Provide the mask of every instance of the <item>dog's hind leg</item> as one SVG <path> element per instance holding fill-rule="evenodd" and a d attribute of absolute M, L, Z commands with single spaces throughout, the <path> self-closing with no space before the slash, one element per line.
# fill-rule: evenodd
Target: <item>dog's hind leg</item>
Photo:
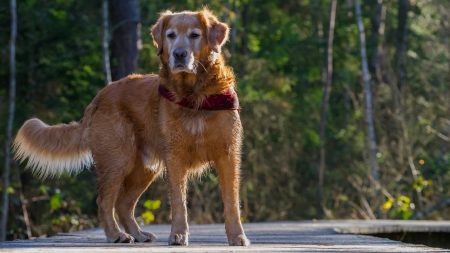
<path fill-rule="evenodd" d="M 102 105 L 100 103 L 94 118 L 92 118 L 88 133 L 89 135 L 89 145 L 93 155 L 95 166 L 95 171 L 97 175 L 98 193 L 97 201 L 99 212 L 99 217 L 103 224 L 106 237 L 108 242 L 121 243 L 132 243 L 135 239 L 131 235 L 121 231 L 115 217 L 116 210 L 115 209 L 119 194 L 127 176 L 131 174 L 135 166 L 135 162 L 137 157 L 137 149 L 134 125 L 125 118 L 122 118 L 120 113 L 118 113 L 108 104 Z"/>
<path fill-rule="evenodd" d="M 115 216 L 116 211 L 115 208 L 121 188 L 127 176 L 131 173 L 134 166 L 135 156 L 135 149 L 131 143 L 121 142 L 121 138 L 112 138 L 108 135 L 104 134 L 99 134 L 94 136 L 96 145 L 92 145 L 92 150 L 96 168 L 95 169 L 97 175 L 98 195 L 97 201 L 99 218 L 101 220 L 108 242 L 121 243 L 130 243 L 134 242 L 134 238 L 130 235 L 121 231 L 117 223 Z"/>
<path fill-rule="evenodd" d="M 111 174 L 98 175 L 98 195 L 97 202 L 98 208 L 99 218 L 103 224 L 108 243 L 109 242 L 120 243 L 134 243 L 134 238 L 128 234 L 121 231 L 119 227 L 115 218 L 115 212 L 114 207 L 118 197 L 120 189 L 122 184 L 123 176 L 116 173 L 109 173 Z M 97 171 L 103 167 L 96 163 Z M 102 170 L 106 170 L 108 168 L 103 168 Z"/>
<path fill-rule="evenodd" d="M 126 232 L 132 235 L 137 242 L 151 242 L 157 238 L 154 234 L 141 230 L 135 219 L 135 208 L 139 198 L 157 176 L 158 172 L 154 172 L 143 167 L 143 165 L 138 165 L 133 170 L 125 179 L 116 204 L 116 208 L 120 221 Z"/>

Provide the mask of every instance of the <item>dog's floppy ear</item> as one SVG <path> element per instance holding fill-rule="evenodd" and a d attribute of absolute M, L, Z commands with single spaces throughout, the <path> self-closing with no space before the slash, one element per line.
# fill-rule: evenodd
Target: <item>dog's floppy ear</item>
<path fill-rule="evenodd" d="M 208 43 L 211 49 L 216 53 L 220 53 L 222 45 L 228 40 L 229 30 L 228 25 L 219 21 L 218 20 L 215 15 L 210 12 L 206 7 L 200 13 L 201 18 L 207 29 L 207 37 Z"/>
<path fill-rule="evenodd" d="M 172 13 L 171 11 L 166 11 L 161 13 L 159 18 L 155 24 L 151 27 L 151 32 L 153 40 L 153 44 L 157 47 L 157 54 L 158 56 L 162 54 L 163 50 L 163 39 L 164 33 L 163 35 L 165 23 Z"/>
<path fill-rule="evenodd" d="M 229 28 L 226 24 L 221 22 L 218 22 L 213 24 L 209 30 L 208 35 L 208 42 L 214 52 L 219 53 L 221 48 L 226 41 L 228 40 Z"/>

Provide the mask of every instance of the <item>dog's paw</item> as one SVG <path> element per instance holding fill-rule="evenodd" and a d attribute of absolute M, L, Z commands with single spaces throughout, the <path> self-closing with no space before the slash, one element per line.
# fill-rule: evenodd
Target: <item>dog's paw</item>
<path fill-rule="evenodd" d="M 182 233 L 178 234 L 171 234 L 169 237 L 169 243 L 167 244 L 171 245 L 186 246 L 188 245 L 188 234 L 186 233 Z"/>
<path fill-rule="evenodd" d="M 115 237 L 107 237 L 107 241 L 111 243 L 133 243 L 135 242 L 135 238 L 127 233 L 121 232 Z"/>
<path fill-rule="evenodd" d="M 157 239 L 155 235 L 153 233 L 142 231 L 141 231 L 137 234 L 133 234 L 133 238 L 134 237 L 136 242 L 153 242 Z"/>
<path fill-rule="evenodd" d="M 229 240 L 229 245 L 232 246 L 249 246 L 250 244 L 250 242 L 244 234 L 240 234 L 240 235 L 234 237 Z"/>

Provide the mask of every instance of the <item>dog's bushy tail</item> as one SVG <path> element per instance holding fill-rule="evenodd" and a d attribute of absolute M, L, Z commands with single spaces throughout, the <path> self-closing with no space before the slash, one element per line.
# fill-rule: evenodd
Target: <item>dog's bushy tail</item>
<path fill-rule="evenodd" d="M 82 171 L 83 168 L 88 167 L 93 163 L 92 155 L 87 144 L 87 132 L 82 124 L 77 122 L 73 122 L 69 124 L 61 124 L 50 126 L 46 124 L 37 118 L 33 118 L 25 122 L 18 132 L 14 141 L 13 146 L 15 154 L 15 159 L 22 162 L 28 160 L 26 166 L 41 178 L 53 177 L 58 176 L 66 172 L 70 174 L 76 174 Z"/>

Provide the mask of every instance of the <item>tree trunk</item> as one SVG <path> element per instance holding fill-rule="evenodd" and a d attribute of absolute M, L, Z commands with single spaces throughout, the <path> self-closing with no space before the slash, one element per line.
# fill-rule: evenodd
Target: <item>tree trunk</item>
<path fill-rule="evenodd" d="M 445 18 L 446 22 L 444 24 L 444 31 L 446 31 L 447 43 L 447 53 L 450 58 L 450 34 L 448 31 L 450 30 L 450 14 L 446 11 L 445 10 L 447 9 L 445 4 L 444 4 L 442 5 L 441 6 L 441 10 L 444 10 L 446 19 Z M 447 113 L 450 114 L 450 89 L 447 89 Z M 448 65 L 448 74 L 447 72 L 448 78 L 448 86 L 446 87 L 450 87 L 450 59 L 449 59 L 447 63 Z M 447 131 L 447 135 L 450 139 L 450 122 L 446 124 L 448 124 Z M 449 7 L 450 7 L 450 5 L 446 5 Z M 446 2 L 447 4 L 449 3 L 447 2 Z"/>
<path fill-rule="evenodd" d="M 321 7 L 322 5 L 321 0 L 316 0 L 318 1 L 311 1 L 310 3 L 311 7 L 311 11 L 312 29 L 312 35 L 315 40 L 317 40 L 317 43 L 316 43 L 318 51 L 322 50 L 323 48 L 321 41 L 323 39 L 323 35 L 322 28 L 323 30 L 322 23 Z"/>
<path fill-rule="evenodd" d="M 381 68 L 381 63 L 383 52 L 383 40 L 385 29 L 386 7 L 382 0 L 378 0 L 377 2 L 375 15 L 372 20 L 372 45 L 375 49 L 371 59 L 369 68 L 372 75 L 378 83 L 382 81 Z"/>
<path fill-rule="evenodd" d="M 241 54 L 245 56 L 247 56 L 248 52 L 248 39 L 247 35 L 248 33 L 249 13 L 249 7 L 247 3 L 243 3 L 241 7 L 241 26 L 242 28 L 240 36 L 241 38 Z"/>
<path fill-rule="evenodd" d="M 137 66 L 138 46 L 139 0 L 130 0 L 126 1 L 120 0 L 112 0 L 110 9 L 111 13 L 112 36 L 111 47 L 111 52 L 113 61 L 112 74 L 112 80 L 117 80 L 126 76 L 136 70 Z"/>
<path fill-rule="evenodd" d="M 405 86 L 406 78 L 406 62 L 407 40 L 407 18 L 409 6 L 409 0 L 398 0 L 398 18 L 397 41 L 396 57 L 397 63 L 397 73 L 398 81 L 397 79 L 399 93 L 403 95 L 403 90 Z"/>
<path fill-rule="evenodd" d="M 10 85 L 9 90 L 8 109 L 8 113 L 6 126 L 5 145 L 5 152 L 4 163 L 3 178 L 2 201 L 2 210 L 0 228 L 0 241 L 6 240 L 9 202 L 9 194 L 8 190 L 10 183 L 10 156 L 11 144 L 12 132 L 14 117 L 15 110 L 16 76 L 15 55 L 15 51 L 17 32 L 17 21 L 16 4 L 16 0 L 10 0 L 11 22 L 11 27 L 10 50 Z"/>
<path fill-rule="evenodd" d="M 408 26 L 408 13 L 410 6 L 409 0 L 398 0 L 398 20 L 396 53 L 397 67 L 397 93 L 398 109 L 397 111 L 402 133 L 402 147 L 404 148 L 399 151 L 402 152 L 402 157 L 406 157 L 406 162 L 404 158 L 401 161 L 403 166 L 403 162 L 409 166 L 413 180 L 416 181 L 420 173 L 414 163 L 414 159 L 411 148 L 412 144 L 410 142 L 409 134 L 407 125 L 408 125 L 407 119 L 405 113 L 406 104 L 408 91 L 407 81 L 406 60 L 406 54 L 408 46 L 407 38 Z M 416 189 L 416 200 L 417 212 L 423 212 L 423 199 L 421 191 Z"/>
<path fill-rule="evenodd" d="M 377 183 L 379 182 L 379 167 L 376 156 L 377 152 L 377 147 L 376 140 L 373 117 L 372 108 L 372 96 L 370 75 L 368 70 L 368 66 L 366 48 L 366 44 L 365 33 L 363 24 L 362 20 L 360 0 L 355 0 L 355 10 L 356 18 L 359 34 L 361 57 L 361 64 L 363 80 L 363 86 L 365 102 L 365 106 L 367 130 L 367 134 L 368 150 L 371 173 L 370 173 L 373 180 Z"/>
<path fill-rule="evenodd" d="M 232 7 L 234 14 L 233 23 L 233 27 L 232 27 L 230 36 L 231 50 L 232 55 L 234 55 L 236 51 L 236 44 L 237 32 L 238 26 L 237 28 L 238 22 L 237 23 L 238 19 L 237 17 L 239 16 L 239 9 L 237 5 L 236 0 L 235 0 L 233 1 L 232 2 Z"/>
<path fill-rule="evenodd" d="M 331 91 L 332 85 L 333 63 L 333 46 L 334 34 L 337 0 L 332 0 L 331 3 L 330 17 L 328 38 L 327 47 L 326 79 L 326 82 L 324 83 L 322 100 L 320 122 L 319 128 L 320 144 L 320 158 L 318 170 L 318 211 L 322 214 L 325 209 L 323 191 L 324 178 L 324 174 L 326 163 L 326 138 L 325 136 L 326 132 L 327 120 L 329 104 L 329 99 Z"/>
<path fill-rule="evenodd" d="M 103 71 L 104 69 L 106 83 L 108 84 L 112 81 L 111 76 L 109 49 L 109 17 L 108 13 L 109 9 L 109 0 L 103 0 L 102 3 L 102 33 L 103 31 L 102 38 L 103 60 Z"/>
<path fill-rule="evenodd" d="M 23 216 L 24 221 L 26 229 L 27 239 L 32 239 L 32 232 L 30 218 L 28 211 L 27 206 L 28 201 L 26 200 L 22 190 L 21 188 L 19 193 L 22 210 Z"/>

